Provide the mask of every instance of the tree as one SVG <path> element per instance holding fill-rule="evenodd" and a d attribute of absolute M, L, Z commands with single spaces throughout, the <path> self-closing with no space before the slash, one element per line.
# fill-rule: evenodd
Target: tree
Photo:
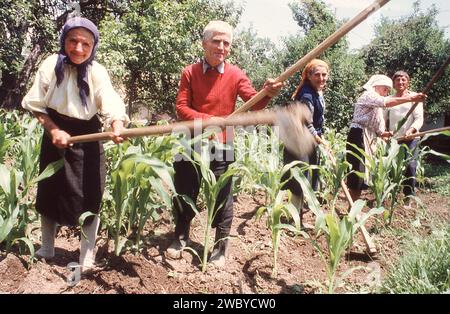
<path fill-rule="evenodd" d="M 0 103 L 2 107 L 11 108 L 15 108 L 19 106 L 29 80 L 41 56 L 54 48 L 54 44 L 56 32 L 49 13 L 45 9 L 39 5 L 38 1 L 12 0 L 2 0 L 2 4 L 0 7 L 0 23 L 2 31 L 0 34 L 1 38 L 0 45 L 0 69 L 1 73 L 0 92 Z"/>
<path fill-rule="evenodd" d="M 254 30 L 251 27 L 243 30 L 235 36 L 229 61 L 237 65 L 246 72 L 247 76 L 251 79 L 253 86 L 258 90 L 262 89 L 264 83 L 269 77 L 274 78 L 280 73 L 281 66 L 276 59 L 277 49 L 269 39 L 265 38 L 259 38 Z"/>
<path fill-rule="evenodd" d="M 361 55 L 366 63 L 366 71 L 371 74 L 382 73 L 392 76 L 395 71 L 402 70 L 408 72 L 411 77 L 411 89 L 421 91 L 437 70 L 450 55 L 450 41 L 444 38 L 444 31 L 438 27 L 436 19 L 438 11 L 434 5 L 425 12 L 420 12 L 420 1 L 414 3 L 413 12 L 408 16 L 397 19 L 383 18 L 376 27 L 376 37 L 367 47 L 363 49 Z M 444 114 L 449 115 L 450 109 L 450 92 L 447 88 L 450 84 L 450 74 L 448 69 L 443 77 L 437 81 L 428 95 L 427 103 L 424 109 L 430 118 Z"/>
<path fill-rule="evenodd" d="M 81 15 L 90 18 L 97 24 L 107 15 L 111 14 L 117 16 L 123 13 L 128 1 L 124 0 L 107 1 L 101 0 L 91 0 L 76 2 L 69 0 L 1 0 L 0 9 L 0 88 L 0 106 L 6 108 L 18 108 L 26 91 L 31 84 L 31 79 L 39 64 L 48 54 L 57 52 L 59 48 L 58 43 L 58 32 L 70 15 Z"/>
<path fill-rule="evenodd" d="M 330 77 L 324 95 L 327 105 L 325 113 L 326 123 L 326 127 L 342 129 L 348 126 L 353 112 L 353 105 L 360 92 L 357 88 L 365 78 L 363 61 L 356 55 L 348 52 L 348 44 L 346 39 L 342 38 L 339 42 L 329 48 L 321 55 L 316 57 L 323 59 L 330 65 Z M 284 43 L 286 48 L 278 53 L 280 57 L 279 62 L 285 70 L 323 41 L 337 29 L 344 21 L 337 21 L 327 6 L 322 1 L 312 0 L 310 1 L 294 2 L 289 5 L 298 24 L 300 29 L 298 34 L 285 38 Z M 288 80 L 287 85 L 280 95 L 277 101 L 280 103 L 287 103 L 291 101 L 292 95 L 300 81 L 300 73 Z"/>

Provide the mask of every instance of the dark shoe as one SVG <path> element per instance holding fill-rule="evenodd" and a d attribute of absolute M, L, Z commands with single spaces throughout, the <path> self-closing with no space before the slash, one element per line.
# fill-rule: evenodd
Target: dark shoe
<path fill-rule="evenodd" d="M 171 259 L 181 259 L 182 255 L 182 252 L 187 245 L 187 241 L 185 240 L 175 239 L 171 244 L 166 251 L 166 256 Z"/>

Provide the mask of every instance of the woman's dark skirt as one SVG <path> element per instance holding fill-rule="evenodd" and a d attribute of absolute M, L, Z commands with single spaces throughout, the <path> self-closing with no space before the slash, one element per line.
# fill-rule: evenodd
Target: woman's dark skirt
<path fill-rule="evenodd" d="M 355 144 L 358 147 L 364 150 L 364 146 L 363 129 L 359 128 L 354 128 L 352 127 L 349 132 L 347 139 L 346 151 L 347 149 L 346 159 L 352 166 L 352 170 L 355 170 L 364 173 L 365 169 L 364 162 L 364 157 L 362 153 L 352 146 L 347 143 Z M 363 189 L 364 180 L 352 171 L 347 178 L 347 184 L 350 189 L 359 190 Z M 361 157 L 362 161 L 360 160 L 352 154 L 348 152 L 352 152 Z"/>
<path fill-rule="evenodd" d="M 59 149 L 52 144 L 50 136 L 44 131 L 40 155 L 40 171 L 41 173 L 51 162 L 64 158 L 64 166 L 52 176 L 38 183 L 36 208 L 39 213 L 63 225 L 75 226 L 79 225 L 78 219 L 82 213 L 89 211 L 98 214 L 100 207 L 105 184 L 105 160 L 102 142 L 79 143 L 65 149 Z M 72 136 L 100 132 L 101 123 L 96 115 L 90 120 L 79 120 L 62 115 L 48 108 L 49 117 L 61 128 Z"/>
<path fill-rule="evenodd" d="M 304 155 L 299 158 L 284 147 L 283 158 L 284 166 L 294 161 L 302 161 L 311 165 L 320 165 L 320 155 L 318 147 L 315 147 L 312 152 L 308 155 Z M 289 170 L 282 177 L 281 181 L 286 181 L 282 189 L 290 190 L 294 194 L 300 196 L 303 194 L 301 186 L 295 178 L 291 178 L 287 181 L 287 180 L 291 174 L 291 170 Z M 310 179 L 310 171 L 305 171 L 304 173 L 305 177 L 309 180 L 314 191 L 317 191 L 319 186 L 319 170 L 315 168 L 312 172 L 312 176 Z"/>

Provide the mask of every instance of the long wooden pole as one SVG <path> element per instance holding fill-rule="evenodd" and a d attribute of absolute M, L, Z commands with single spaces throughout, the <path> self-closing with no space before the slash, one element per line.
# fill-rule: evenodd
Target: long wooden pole
<path fill-rule="evenodd" d="M 373 255 L 377 253 L 377 250 L 375 244 L 374 244 L 370 235 L 364 225 L 361 225 L 360 229 L 363 237 L 364 242 L 365 242 L 368 252 Z M 341 180 L 340 184 L 343 190 L 350 207 L 352 207 L 354 203 L 350 193 L 347 186 L 344 181 L 345 180 Z M 333 165 L 336 165 L 336 160 L 331 150 L 327 148 L 325 149 Z M 355 217 L 358 222 L 362 216 L 358 215 Z"/>
<path fill-rule="evenodd" d="M 224 119 L 223 121 L 218 121 L 213 119 L 197 120 L 177 122 L 165 125 L 158 125 L 136 128 L 126 129 L 122 131 L 120 135 L 127 138 L 153 135 L 158 135 L 167 134 L 173 132 L 179 132 L 197 130 L 202 130 L 211 127 L 216 127 L 223 128 L 227 126 L 244 126 L 261 124 L 272 125 L 276 122 L 276 113 L 273 111 L 260 111 L 252 113 L 245 113 Z M 112 139 L 114 137 L 113 132 L 102 132 L 70 137 L 69 143 L 79 143 L 97 141 L 104 141 Z"/>
<path fill-rule="evenodd" d="M 330 36 L 325 39 L 322 43 L 312 50 L 275 79 L 275 82 L 284 82 L 302 68 L 309 62 L 337 42 L 350 31 L 358 25 L 373 13 L 390 1 L 391 0 L 376 0 L 372 4 L 362 11 L 356 16 L 344 24 Z M 262 89 L 239 108 L 229 116 L 246 111 L 247 111 L 267 95 L 266 89 Z"/>
<path fill-rule="evenodd" d="M 406 136 L 404 136 L 397 138 L 397 141 L 404 141 L 413 139 L 417 137 L 421 137 L 427 134 L 437 133 L 450 130 L 450 126 L 447 127 L 439 128 L 425 131 L 416 133 Z"/>

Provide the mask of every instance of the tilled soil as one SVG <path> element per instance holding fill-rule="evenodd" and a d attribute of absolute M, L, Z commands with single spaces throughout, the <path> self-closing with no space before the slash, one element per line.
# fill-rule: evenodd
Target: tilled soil
<path fill-rule="evenodd" d="M 230 253 L 225 268 L 217 269 L 209 264 L 206 272 L 201 272 L 201 264 L 197 256 L 189 250 L 183 252 L 183 258 L 179 260 L 166 259 L 164 252 L 171 242 L 173 227 L 168 213 L 159 221 L 146 226 L 145 244 L 139 253 L 126 252 L 120 256 L 114 256 L 111 242 L 107 242 L 104 236 L 99 237 L 96 268 L 83 275 L 77 284 L 72 286 L 68 282 L 71 272 L 66 265 L 78 260 L 79 240 L 79 231 L 75 228 L 60 227 L 56 241 L 56 257 L 50 261 L 40 260 L 30 264 L 28 256 L 13 252 L 8 254 L 0 253 L 0 293 L 57 293 L 80 294 L 196 294 L 200 293 L 251 294 L 305 294 L 326 292 L 327 275 L 324 262 L 309 240 L 287 232 L 280 240 L 277 277 L 272 277 L 273 255 L 271 233 L 267 226 L 265 217 L 258 221 L 254 217 L 256 210 L 263 204 L 264 198 L 261 193 L 254 196 L 244 194 L 237 197 L 234 208 L 235 212 L 230 242 Z M 379 254 L 370 257 L 365 251 L 365 245 L 360 234 L 356 235 L 353 245 L 342 261 L 338 269 L 339 276 L 351 270 L 345 277 L 342 285 L 336 289 L 335 293 L 360 292 L 367 293 L 376 292 L 388 265 L 401 254 L 401 245 L 405 240 L 403 230 L 415 229 L 420 234 L 426 235 L 431 232 L 432 223 L 438 221 L 448 222 L 449 200 L 442 196 L 421 190 L 418 195 L 423 205 L 407 209 L 400 205 L 396 211 L 393 225 L 385 228 L 382 221 L 371 218 L 366 225 L 377 247 Z M 195 218 L 191 230 L 191 247 L 201 255 L 204 229 L 201 224 L 203 212 L 199 218 Z M 305 222 L 313 224 L 314 220 L 311 211 L 304 214 Z M 317 240 L 320 247 L 325 250 L 326 244 L 323 236 Z M 341 208 L 346 206 L 342 197 L 339 201 Z M 370 195 L 362 194 L 365 198 L 370 200 Z M 40 232 L 36 229 L 36 239 Z M 308 234 L 314 235 L 311 229 Z"/>

